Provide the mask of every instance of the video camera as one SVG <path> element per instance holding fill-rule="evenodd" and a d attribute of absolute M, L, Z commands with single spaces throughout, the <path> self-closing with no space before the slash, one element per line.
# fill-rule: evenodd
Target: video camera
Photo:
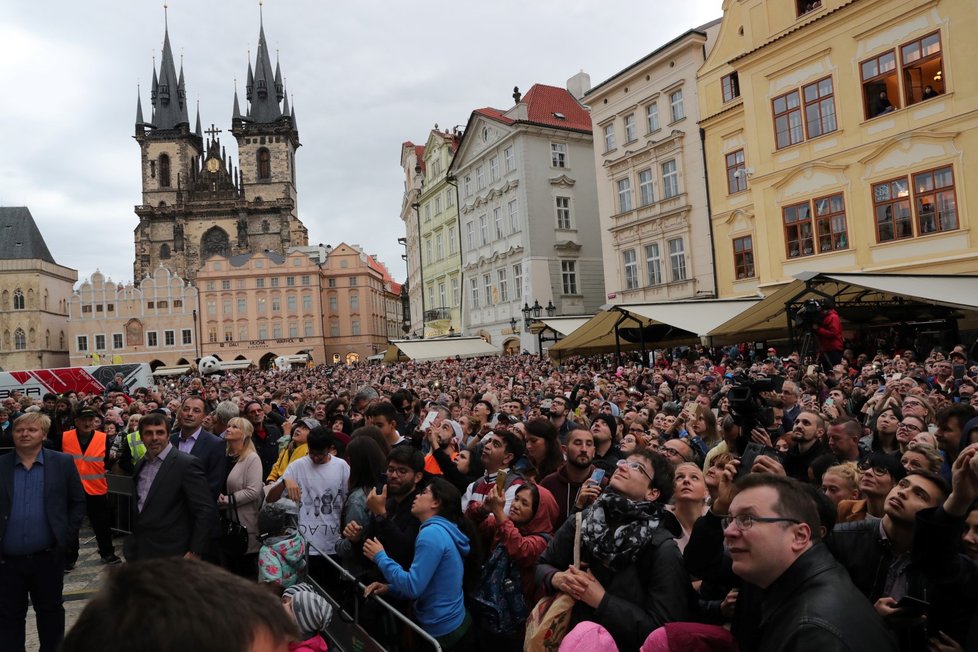
<path fill-rule="evenodd" d="M 816 298 L 812 298 L 803 302 L 801 306 L 793 315 L 793 319 L 795 327 L 800 327 L 811 328 L 818 324 L 820 320 L 819 315 L 826 309 L 826 303 L 822 300 Z"/>
<path fill-rule="evenodd" d="M 737 440 L 735 453 L 739 456 L 743 454 L 750 440 L 750 434 L 752 430 L 758 427 L 769 429 L 775 424 L 773 409 L 765 404 L 761 394 L 765 392 L 780 392 L 785 379 L 779 376 L 752 378 L 742 373 L 733 377 L 733 384 L 726 396 L 735 422 L 740 428 L 740 434 Z"/>

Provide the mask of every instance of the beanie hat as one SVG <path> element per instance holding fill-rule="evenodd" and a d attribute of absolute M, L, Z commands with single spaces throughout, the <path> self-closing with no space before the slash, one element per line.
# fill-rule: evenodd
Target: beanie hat
<path fill-rule="evenodd" d="M 283 596 L 291 597 L 291 607 L 299 630 L 304 639 L 308 639 L 327 628 L 332 618 L 332 605 L 310 585 L 306 583 L 300 583 L 288 588 L 284 591 Z"/>
<path fill-rule="evenodd" d="M 564 638 L 560 645 L 559 651 L 566 652 L 572 651 L 577 652 L 620 652 L 613 638 L 608 630 L 596 623 L 588 621 L 583 621 L 573 628 Z"/>
<path fill-rule="evenodd" d="M 611 432 L 613 438 L 617 437 L 618 425 L 616 420 L 613 416 L 601 413 L 599 413 L 592 418 L 592 424 L 597 421 L 604 421 Z"/>

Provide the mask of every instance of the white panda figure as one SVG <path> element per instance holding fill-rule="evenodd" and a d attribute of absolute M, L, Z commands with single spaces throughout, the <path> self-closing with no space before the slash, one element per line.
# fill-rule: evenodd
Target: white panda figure
<path fill-rule="evenodd" d="M 287 371 L 291 369 L 291 364 L 286 357 L 282 356 L 274 358 L 274 364 L 277 369 L 281 371 Z"/>
<path fill-rule="evenodd" d="M 221 370 L 221 363 L 215 356 L 205 356 L 199 360 L 198 365 L 199 373 L 202 375 L 208 375 L 220 372 Z"/>

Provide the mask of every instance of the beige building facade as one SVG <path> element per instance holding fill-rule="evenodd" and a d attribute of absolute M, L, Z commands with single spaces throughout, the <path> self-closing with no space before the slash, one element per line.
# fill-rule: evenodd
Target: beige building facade
<path fill-rule="evenodd" d="M 214 256 L 206 262 L 197 274 L 202 356 L 213 355 L 222 361 L 248 360 L 263 368 L 269 367 L 276 357 L 309 354 L 314 365 L 325 362 L 320 266 L 305 253 L 294 251 L 285 255 L 272 252 L 239 255 L 230 257 Z"/>
<path fill-rule="evenodd" d="M 27 207 L 0 207 L 0 368 L 6 371 L 51 368 L 68 366 L 68 301 L 77 278 L 77 271 L 56 263 Z"/>
<path fill-rule="evenodd" d="M 696 73 L 720 31 L 719 19 L 679 36 L 590 90 L 583 100 L 590 107 L 595 136 L 594 147 L 605 283 L 608 302 L 614 304 L 711 297 L 716 295 L 710 233 L 710 221 L 702 145 L 697 122 L 699 118 Z"/>
<path fill-rule="evenodd" d="M 387 342 L 399 328 L 399 323 L 391 320 L 395 292 L 386 268 L 356 245 L 341 243 L 330 250 L 322 265 L 322 298 L 325 339 L 325 362 L 332 364 L 350 364 L 362 361 L 386 350 Z"/>
<path fill-rule="evenodd" d="M 153 274 L 142 279 L 138 287 L 131 283 L 124 285 L 115 283 L 97 271 L 76 289 L 68 302 L 68 327 L 71 366 L 81 366 L 114 363 L 149 363 L 152 367 L 184 365 L 192 363 L 199 357 L 198 326 L 197 320 L 198 290 L 163 267 L 158 267 Z"/>

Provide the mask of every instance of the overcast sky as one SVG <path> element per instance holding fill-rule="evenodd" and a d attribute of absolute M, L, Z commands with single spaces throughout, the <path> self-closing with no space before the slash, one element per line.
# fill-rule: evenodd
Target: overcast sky
<path fill-rule="evenodd" d="M 497 0 L 493 2 L 265 0 L 264 23 L 270 50 L 278 50 L 289 94 L 293 97 L 302 148 L 296 154 L 299 217 L 309 229 L 310 243 L 354 243 L 379 256 L 399 281 L 406 274 L 397 239 L 404 232 L 399 216 L 403 187 L 399 158 L 402 141 L 424 144 L 431 127 L 464 126 L 472 109 L 488 106 L 509 109 L 514 85 L 525 93 L 535 82 L 561 86 L 582 68 L 595 85 L 681 33 L 721 15 L 721 0 L 662 1 Z M 0 77 L 5 89 L 0 107 L 3 142 L 0 152 L 0 206 L 28 205 L 57 263 L 77 269 L 81 281 L 98 268 L 117 282 L 132 279 L 134 206 L 140 202 L 139 149 L 133 138 L 138 83 L 142 86 L 144 116 L 149 119 L 153 54 L 159 66 L 164 27 L 162 2 L 108 0 L 5 2 L 0 10 Z M 247 0 L 169 0 L 169 30 L 175 58 L 182 55 L 192 122 L 197 100 L 205 130 L 212 123 L 224 131 L 221 143 L 236 156 L 235 142 L 229 133 L 235 78 L 243 104 L 249 50 L 255 55 L 259 24 L 258 3 Z"/>

